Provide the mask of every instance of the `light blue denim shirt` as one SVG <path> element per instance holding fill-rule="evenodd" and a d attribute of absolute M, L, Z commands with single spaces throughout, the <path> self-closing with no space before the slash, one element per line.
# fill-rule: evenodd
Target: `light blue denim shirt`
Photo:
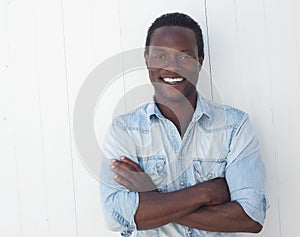
<path fill-rule="evenodd" d="M 113 122 L 107 133 L 102 149 L 104 155 L 101 166 L 101 182 L 100 186 L 101 194 L 101 200 L 104 212 L 104 217 L 108 228 L 114 231 L 120 231 L 122 236 L 135 236 L 139 237 L 148 236 L 158 237 L 197 236 L 233 236 L 233 233 L 223 233 L 209 232 L 188 227 L 173 223 L 170 223 L 159 228 L 142 231 L 137 230 L 134 218 L 139 202 L 139 197 L 138 193 L 130 191 L 113 180 L 113 172 L 109 169 L 111 157 L 119 159 L 122 154 L 126 156 L 139 164 L 151 178 L 160 192 L 169 192 L 182 189 L 218 177 L 225 177 L 230 191 L 231 200 L 238 202 L 252 219 L 263 224 L 266 212 L 266 200 L 264 192 L 264 180 L 265 174 L 264 165 L 259 154 L 259 145 L 249 118 L 247 114 L 230 106 L 220 105 L 206 100 L 198 94 L 196 109 L 191 121 L 182 139 L 174 124 L 163 116 L 154 102 L 148 103 L 124 115 L 117 117 Z"/>

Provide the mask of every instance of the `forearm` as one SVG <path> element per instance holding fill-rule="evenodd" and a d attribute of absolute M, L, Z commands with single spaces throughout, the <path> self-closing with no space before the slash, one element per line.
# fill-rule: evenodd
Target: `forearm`
<path fill-rule="evenodd" d="M 156 228 L 179 219 L 188 214 L 205 205 L 214 205 L 224 203 L 229 201 L 229 195 L 226 183 L 224 179 L 217 179 L 201 183 L 185 189 L 173 192 L 167 193 L 149 192 L 139 193 L 140 200 L 137 211 L 135 215 L 135 219 L 138 229 L 147 229 Z"/>
<path fill-rule="evenodd" d="M 138 229 L 150 229 L 159 227 L 175 220 L 182 217 L 204 205 L 209 201 L 208 197 L 205 193 L 204 188 L 198 185 L 185 189 L 173 192 L 168 193 L 150 192 L 145 192 L 139 193 L 139 205 L 137 211 L 135 215 L 135 220 Z"/>
<path fill-rule="evenodd" d="M 257 233 L 261 231 L 262 227 L 259 223 L 254 221 L 248 216 L 240 205 L 236 202 L 227 202 L 227 203 L 214 206 L 206 206 L 198 209 L 174 221 L 175 223 L 203 230 L 215 232 L 250 232 Z"/>
<path fill-rule="evenodd" d="M 116 182 L 124 186 L 130 190 L 139 193 L 139 203 L 134 218 L 138 229 L 150 229 L 159 227 L 182 217 L 205 205 L 214 205 L 224 203 L 229 201 L 229 195 L 227 183 L 224 178 L 219 178 L 201 183 L 195 185 L 184 189 L 168 193 L 161 193 L 148 190 L 155 190 L 156 188 L 149 176 L 145 174 L 138 164 L 125 157 L 121 157 L 121 161 L 112 160 L 113 165 L 110 167 L 115 173 L 114 178 Z"/>

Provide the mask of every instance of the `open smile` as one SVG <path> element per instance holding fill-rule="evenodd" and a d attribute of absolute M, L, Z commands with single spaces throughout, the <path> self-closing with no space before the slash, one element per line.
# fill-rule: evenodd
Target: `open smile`
<path fill-rule="evenodd" d="M 176 85 L 181 83 L 187 79 L 180 77 L 160 77 L 161 80 L 165 82 L 164 83 L 171 85 Z"/>

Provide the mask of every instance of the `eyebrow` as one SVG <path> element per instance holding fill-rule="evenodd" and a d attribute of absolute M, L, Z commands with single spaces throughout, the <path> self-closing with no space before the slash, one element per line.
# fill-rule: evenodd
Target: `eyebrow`
<path fill-rule="evenodd" d="M 186 53 L 189 53 L 194 51 L 191 49 L 184 49 L 178 50 L 170 48 L 171 49 L 175 51 Z M 152 50 L 155 52 L 155 51 L 158 52 L 166 52 L 167 50 L 168 49 L 161 48 L 157 48 Z"/>
<path fill-rule="evenodd" d="M 180 50 L 180 52 L 187 53 L 193 53 L 193 50 L 189 49 L 182 49 L 184 50 Z"/>

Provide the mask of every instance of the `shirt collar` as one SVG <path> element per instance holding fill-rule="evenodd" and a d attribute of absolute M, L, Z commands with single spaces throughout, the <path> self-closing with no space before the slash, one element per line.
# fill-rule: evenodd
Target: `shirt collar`
<path fill-rule="evenodd" d="M 205 99 L 197 92 L 197 96 L 196 107 L 193 117 L 192 116 L 192 121 L 197 121 L 205 114 L 209 119 L 211 116 L 211 112 L 209 107 Z M 157 106 L 153 97 L 146 111 L 148 116 L 149 116 L 150 120 L 154 118 L 166 119 Z"/>
<path fill-rule="evenodd" d="M 197 97 L 196 108 L 193 116 L 192 121 L 196 121 L 200 119 L 204 114 L 209 118 L 211 117 L 211 112 L 207 102 L 200 94 L 201 93 L 197 93 Z"/>

